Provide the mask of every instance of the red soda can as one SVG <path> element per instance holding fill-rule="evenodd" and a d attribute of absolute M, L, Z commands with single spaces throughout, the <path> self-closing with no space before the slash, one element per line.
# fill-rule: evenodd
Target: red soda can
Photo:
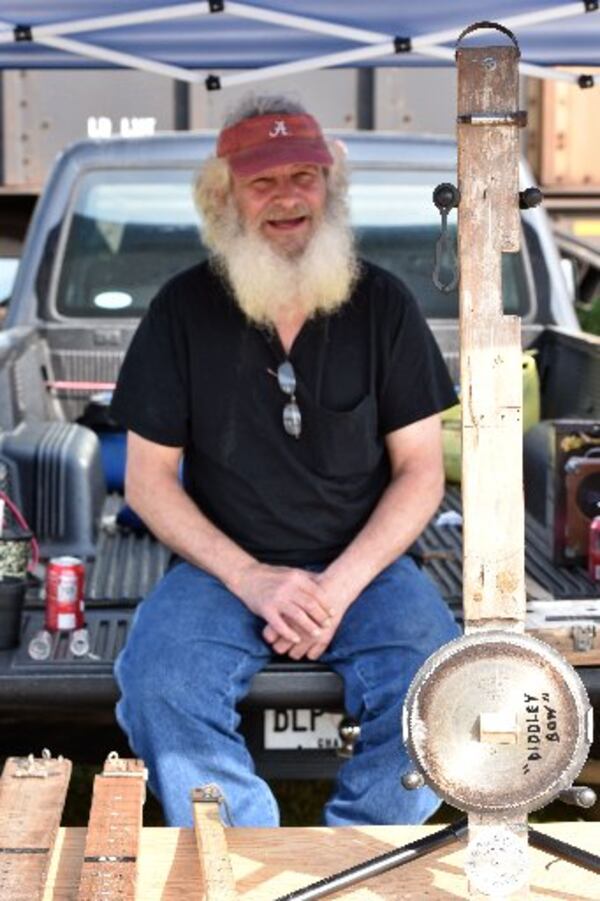
<path fill-rule="evenodd" d="M 593 518 L 590 524 L 589 533 L 588 568 L 589 575 L 591 580 L 596 582 L 600 582 L 600 515 Z"/>
<path fill-rule="evenodd" d="M 85 571 L 83 562 L 79 558 L 67 556 L 50 559 L 46 572 L 46 601 L 45 616 L 46 628 L 50 631 L 69 631 L 82 628 L 84 624 L 84 579 Z"/>

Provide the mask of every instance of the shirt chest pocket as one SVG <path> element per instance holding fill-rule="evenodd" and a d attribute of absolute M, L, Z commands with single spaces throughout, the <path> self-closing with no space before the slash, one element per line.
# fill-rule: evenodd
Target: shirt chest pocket
<path fill-rule="evenodd" d="M 366 473 L 376 467 L 384 451 L 382 442 L 378 434 L 376 401 L 372 395 L 367 395 L 352 409 L 343 412 L 329 410 L 315 404 L 307 412 L 307 431 L 309 431 L 313 450 L 313 464 L 317 472 L 328 477 L 344 477 Z"/>

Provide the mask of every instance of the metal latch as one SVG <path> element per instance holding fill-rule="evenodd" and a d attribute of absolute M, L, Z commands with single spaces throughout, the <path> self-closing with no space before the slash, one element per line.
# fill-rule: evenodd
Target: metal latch
<path fill-rule="evenodd" d="M 206 804 L 213 804 L 223 813 L 226 821 L 226 825 L 234 826 L 234 822 L 231 813 L 226 797 L 220 787 L 214 783 L 209 783 L 197 788 L 193 788 L 191 794 L 193 803 Z"/>
<path fill-rule="evenodd" d="M 225 803 L 225 797 L 219 786 L 213 783 L 210 783 L 192 790 L 193 802 L 206 803 L 214 803 L 221 804 Z"/>
<path fill-rule="evenodd" d="M 586 624 L 577 624 L 572 627 L 572 637 L 574 650 L 580 652 L 584 652 L 592 650 L 594 646 L 594 642 L 596 634 L 596 626 L 591 622 Z"/>
<path fill-rule="evenodd" d="M 342 743 L 336 752 L 337 756 L 343 759 L 348 759 L 352 757 L 354 752 L 354 748 L 356 743 L 360 737 L 360 725 L 356 721 L 349 717 L 345 717 L 340 723 L 338 727 L 339 735 Z"/>

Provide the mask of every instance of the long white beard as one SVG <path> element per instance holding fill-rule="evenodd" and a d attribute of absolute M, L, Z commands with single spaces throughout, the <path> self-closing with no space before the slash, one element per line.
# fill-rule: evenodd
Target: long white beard
<path fill-rule="evenodd" d="M 273 248 L 266 238 L 256 231 L 243 231 L 240 226 L 237 211 L 231 202 L 217 226 L 210 229 L 210 242 L 217 267 L 229 282 L 240 307 L 248 319 L 258 324 L 272 326 L 283 313 L 301 310 L 308 318 L 318 313 L 331 313 L 343 305 L 350 295 L 358 274 L 358 264 L 355 253 L 353 236 L 344 208 L 330 209 L 325 217 L 317 226 L 305 250 L 296 256 L 287 256 Z"/>

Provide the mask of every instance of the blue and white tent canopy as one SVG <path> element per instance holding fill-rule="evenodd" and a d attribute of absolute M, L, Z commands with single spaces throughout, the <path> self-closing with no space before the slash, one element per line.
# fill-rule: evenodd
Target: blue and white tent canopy
<path fill-rule="evenodd" d="M 515 32 L 522 51 L 522 74 L 576 81 L 577 74 L 556 71 L 555 66 L 600 66 L 600 13 L 597 0 L 579 0 L 570 3 L 535 0 L 434 0 L 421 3 L 405 0 L 250 0 L 239 2 L 217 0 L 0 0 L 0 68 L 101 68 L 130 67 L 190 82 L 204 81 L 210 69 L 252 69 L 256 72 L 235 72 L 207 83 L 212 88 L 333 66 L 453 65 L 455 42 L 462 29 L 477 20 L 498 21 Z"/>

